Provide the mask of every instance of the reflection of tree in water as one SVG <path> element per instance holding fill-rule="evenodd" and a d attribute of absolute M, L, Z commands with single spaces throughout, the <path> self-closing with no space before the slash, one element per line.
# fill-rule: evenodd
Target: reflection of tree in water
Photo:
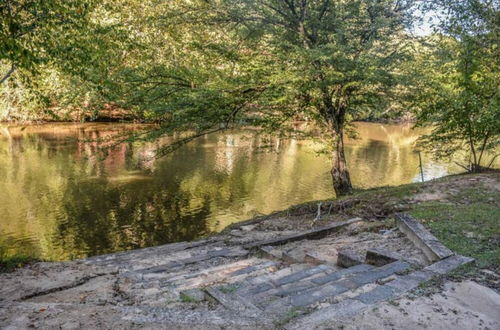
<path fill-rule="evenodd" d="M 112 150 L 104 160 L 99 157 L 97 145 L 75 141 L 75 137 L 106 137 L 109 133 L 106 129 L 77 125 L 69 129 L 63 125 L 52 128 L 49 124 L 45 129 L 29 127 L 0 138 L 0 189 L 0 234 L 7 233 L 20 242 L 19 251 L 24 247 L 34 250 L 32 254 L 51 259 L 66 259 L 184 240 L 191 240 L 257 213 L 268 213 L 300 202 L 330 198 L 333 194 L 329 172 L 329 160 L 314 153 L 314 146 L 305 141 L 281 140 L 258 135 L 254 132 L 242 131 L 213 135 L 192 142 L 172 154 L 146 164 L 147 170 L 138 166 L 164 141 L 138 145 L 123 144 Z M 408 143 L 411 139 L 405 131 L 400 137 L 396 126 L 387 131 L 375 125 L 367 124 L 360 128 L 361 139 L 348 144 L 346 151 L 353 179 L 358 187 L 368 187 L 409 182 L 418 174 L 418 160 Z"/>
<path fill-rule="evenodd" d="M 214 171 L 216 162 L 220 161 L 213 150 L 202 148 L 196 144 L 192 144 L 157 162 L 151 177 L 138 180 L 134 177 L 129 181 L 121 181 L 114 178 L 96 178 L 89 180 L 84 177 L 66 182 L 63 195 L 64 218 L 58 223 L 56 232 L 53 237 L 53 245 L 63 245 L 60 250 L 67 251 L 68 255 L 60 258 L 72 258 L 109 252 L 156 245 L 177 241 L 192 240 L 211 232 L 216 226 L 213 219 L 209 217 L 216 209 L 241 207 L 237 201 L 248 194 L 249 190 L 254 189 L 255 176 L 258 171 L 248 167 L 248 158 L 231 155 L 231 171 Z M 144 152 L 144 148 L 135 151 L 130 148 L 123 154 L 119 148 L 118 152 L 128 159 L 133 158 L 135 153 Z M 111 151 L 108 157 L 117 158 L 113 154 L 117 149 Z M 246 149 L 245 155 L 253 154 Z"/>
<path fill-rule="evenodd" d="M 210 197 L 207 193 L 200 207 L 187 213 L 184 211 L 189 208 L 191 196 L 178 189 L 178 185 L 169 184 L 168 189 L 160 182 L 149 180 L 145 183 L 137 182 L 128 183 L 123 186 L 116 186 L 103 179 L 81 182 L 69 181 L 65 188 L 63 205 L 65 210 L 65 218 L 60 221 L 53 239 L 53 244 L 64 245 L 61 250 L 68 251 L 67 257 L 71 258 L 162 244 L 168 242 L 191 240 L 209 232 L 205 220 L 210 212 Z M 144 190 L 144 184 L 149 186 Z"/>
<path fill-rule="evenodd" d="M 397 185 L 403 182 L 411 182 L 418 172 L 418 160 L 414 151 L 411 147 L 390 145 L 381 141 L 372 140 L 367 143 L 362 145 L 356 146 L 351 145 L 346 148 L 346 155 L 351 171 L 354 184 L 359 187 L 372 187 L 382 184 L 386 185 Z"/>

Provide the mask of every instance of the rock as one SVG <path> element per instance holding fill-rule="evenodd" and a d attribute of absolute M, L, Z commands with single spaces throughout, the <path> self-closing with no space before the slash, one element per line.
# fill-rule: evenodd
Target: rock
<path fill-rule="evenodd" d="M 373 249 L 375 248 L 367 250 L 366 255 L 365 263 L 373 265 L 378 267 L 381 266 L 394 262 L 401 258 L 397 255 L 389 251 L 382 249 Z"/>
<path fill-rule="evenodd" d="M 303 307 L 321 301 L 325 299 L 345 292 L 350 289 L 338 284 L 328 284 L 308 290 L 304 291 L 305 292 L 292 296 L 291 297 L 291 305 L 295 307 Z"/>
<path fill-rule="evenodd" d="M 316 265 L 322 264 L 324 262 L 318 258 L 316 253 L 313 253 L 309 252 L 305 254 L 304 258 L 304 262 Z"/>
<path fill-rule="evenodd" d="M 244 246 L 245 249 L 255 249 L 262 246 L 266 245 L 270 246 L 283 245 L 291 242 L 298 241 L 306 239 L 315 240 L 323 238 L 327 236 L 332 233 L 337 231 L 344 227 L 363 220 L 364 219 L 358 218 L 354 218 L 344 221 L 336 222 L 320 228 L 318 228 L 305 232 L 293 234 L 267 240 L 250 243 Z"/>
<path fill-rule="evenodd" d="M 241 315 L 252 317 L 258 317 L 262 315 L 262 311 L 246 299 L 242 298 L 237 295 L 229 295 L 224 293 L 218 289 L 214 287 L 209 287 L 205 289 L 209 295 L 226 308 L 235 312 Z"/>
<path fill-rule="evenodd" d="M 374 267 L 370 265 L 364 264 L 359 264 L 361 265 L 354 266 L 349 268 L 334 272 L 334 273 L 321 277 L 320 277 L 310 280 L 314 283 L 320 285 L 327 284 L 325 283 L 336 281 L 347 275 L 349 275 L 372 270 Z"/>
<path fill-rule="evenodd" d="M 205 300 L 205 294 L 202 290 L 198 289 L 189 289 L 181 292 L 180 295 L 181 299 L 185 301 L 192 302 L 200 302 L 204 300 Z"/>
<path fill-rule="evenodd" d="M 282 260 L 287 263 L 292 264 L 297 263 L 301 263 L 304 261 L 305 255 L 303 251 L 291 250 L 292 251 L 287 251 L 283 252 L 282 256 Z"/>
<path fill-rule="evenodd" d="M 385 230 L 380 230 L 379 233 L 383 235 L 388 235 L 392 234 L 396 229 L 397 231 L 397 228 L 394 228 L 386 230 L 384 229 Z"/>
<path fill-rule="evenodd" d="M 322 273 L 326 271 L 332 270 L 329 266 L 325 265 L 318 265 L 320 266 L 305 269 L 291 274 L 283 277 L 274 281 L 275 285 L 279 286 L 299 281 L 303 279 L 311 276 L 317 274 Z"/>
<path fill-rule="evenodd" d="M 317 265 L 327 263 L 333 263 L 334 261 L 334 257 L 332 256 L 315 251 L 311 252 L 307 252 L 304 257 L 304 262 Z"/>
<path fill-rule="evenodd" d="M 496 278 L 500 278 L 500 275 L 499 275 L 496 273 L 487 269 L 484 269 L 480 271 L 482 273 L 486 275 L 486 276 L 490 276 Z"/>
<path fill-rule="evenodd" d="M 398 288 L 394 287 L 384 286 L 379 286 L 374 289 L 370 291 L 353 298 L 360 301 L 365 304 L 373 304 L 382 301 L 391 299 L 397 296 L 399 292 L 400 292 Z"/>
<path fill-rule="evenodd" d="M 429 271 L 438 274 L 445 274 L 461 266 L 474 262 L 475 260 L 471 258 L 459 255 L 456 255 L 442 260 L 424 268 L 424 271 Z"/>
<path fill-rule="evenodd" d="M 230 233 L 233 236 L 240 237 L 244 237 L 245 235 L 246 234 L 241 231 L 237 229 L 233 229 L 235 230 L 231 230 Z"/>
<path fill-rule="evenodd" d="M 367 284 L 384 278 L 396 273 L 404 271 L 410 268 L 410 264 L 401 261 L 397 261 L 392 263 L 376 268 L 371 271 L 359 273 L 351 277 L 350 280 L 355 283 L 359 286 Z"/>
<path fill-rule="evenodd" d="M 241 226 L 240 229 L 244 231 L 251 231 L 255 229 L 256 227 L 256 225 L 244 225 L 246 226 Z"/>
<path fill-rule="evenodd" d="M 351 250 L 342 250 L 338 252 L 337 265 L 341 267 L 348 268 L 357 265 L 361 264 L 362 262 L 361 258 Z"/>
<path fill-rule="evenodd" d="M 446 247 L 422 225 L 414 218 L 406 214 L 401 213 L 396 215 L 400 231 L 407 235 L 407 236 L 416 246 L 422 250 L 428 259 L 432 262 L 447 258 L 453 255 L 453 252 Z"/>
<path fill-rule="evenodd" d="M 396 289 L 402 291 L 400 292 L 405 292 L 409 291 L 418 287 L 422 281 L 418 278 L 410 276 L 401 276 L 390 282 L 385 285 Z"/>
<path fill-rule="evenodd" d="M 281 259 L 283 255 L 282 251 L 281 251 L 270 246 L 263 246 L 259 248 L 259 251 L 264 257 L 272 259 Z"/>
<path fill-rule="evenodd" d="M 327 322 L 333 324 L 338 318 L 349 317 L 360 312 L 369 306 L 357 300 L 347 299 L 339 303 L 331 305 L 325 308 L 320 309 L 312 313 L 306 315 L 285 326 L 285 329 L 292 330 L 313 329 Z"/>

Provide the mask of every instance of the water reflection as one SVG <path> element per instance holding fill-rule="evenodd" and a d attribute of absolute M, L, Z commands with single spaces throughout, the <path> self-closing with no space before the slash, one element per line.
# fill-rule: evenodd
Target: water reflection
<path fill-rule="evenodd" d="M 150 160 L 155 147 L 165 141 L 141 145 L 121 144 L 102 160 L 95 144 L 78 142 L 75 138 L 104 138 L 110 135 L 140 127 L 128 124 L 52 124 L 36 126 L 2 126 L 0 133 L 0 253 L 22 253 L 54 260 L 63 260 L 178 241 L 195 239 L 208 233 L 220 230 L 229 224 L 262 213 L 268 213 L 301 202 L 332 197 L 328 157 L 315 153 L 319 146 L 307 141 L 270 139 L 250 131 L 240 131 L 211 135 L 189 144 L 170 155 L 159 160 Z M 362 188 L 411 182 L 419 179 L 418 158 L 412 145 L 420 133 L 407 126 L 358 123 L 359 139 L 347 141 L 347 156 L 354 185 Z M 459 170 L 445 164 L 437 164 L 424 157 L 427 179 Z"/>

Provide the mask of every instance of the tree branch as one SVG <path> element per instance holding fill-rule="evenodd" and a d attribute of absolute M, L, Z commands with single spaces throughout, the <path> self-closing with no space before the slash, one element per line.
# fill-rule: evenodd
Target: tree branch
<path fill-rule="evenodd" d="M 0 84 L 4 83 L 12 74 L 16 69 L 16 68 L 15 64 L 12 64 L 10 69 L 9 70 L 0 81 Z"/>
<path fill-rule="evenodd" d="M 500 157 L 500 154 L 496 154 L 491 160 L 488 166 L 487 167 L 487 168 L 491 168 L 494 162 L 499 155 Z"/>
<path fill-rule="evenodd" d="M 466 166 L 459 163 L 455 161 L 454 162 L 454 163 L 464 169 L 468 172 L 472 171 L 471 170 L 471 169 L 466 167 Z"/>

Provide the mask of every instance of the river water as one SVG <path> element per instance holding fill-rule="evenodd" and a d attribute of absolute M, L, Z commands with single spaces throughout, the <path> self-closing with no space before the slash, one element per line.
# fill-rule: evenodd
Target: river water
<path fill-rule="evenodd" d="M 166 141 L 143 144 L 121 144 L 102 157 L 95 143 L 83 142 L 85 138 L 95 139 L 138 128 L 132 124 L 70 124 L 66 123 L 22 126 L 0 126 L 0 255 L 23 254 L 51 260 L 65 260 L 179 241 L 192 240 L 222 229 L 232 223 L 285 208 L 294 204 L 333 197 L 328 156 L 317 152 L 323 147 L 317 142 L 270 138 L 249 130 L 213 134 L 187 144 L 174 153 L 153 161 L 154 149 Z M 422 132 L 413 130 L 407 125 L 393 125 L 356 123 L 358 137 L 347 141 L 346 155 L 353 183 L 357 189 L 414 182 L 420 180 L 418 155 L 415 151 L 414 142 Z M 452 165 L 436 162 L 423 154 L 425 180 L 460 171 Z"/>

